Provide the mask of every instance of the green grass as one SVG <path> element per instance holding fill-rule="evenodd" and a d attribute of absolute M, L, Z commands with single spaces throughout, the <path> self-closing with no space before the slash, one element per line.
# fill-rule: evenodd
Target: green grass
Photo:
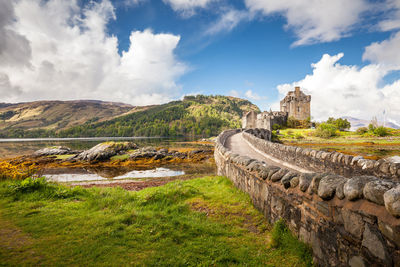
<path fill-rule="evenodd" d="M 119 160 L 125 160 L 129 158 L 129 154 L 123 154 L 121 155 L 116 155 L 110 158 L 110 160 L 114 161 Z"/>
<path fill-rule="evenodd" d="M 337 136 L 329 138 L 322 138 L 314 136 L 315 129 L 285 129 L 280 131 L 279 140 L 283 142 L 302 143 L 338 143 L 345 144 L 364 143 L 368 143 L 372 142 L 376 144 L 400 144 L 400 135 L 395 135 L 391 136 L 381 137 L 365 135 L 359 135 L 355 132 L 345 131 L 337 131 Z"/>
<path fill-rule="evenodd" d="M 229 180 L 223 177 L 206 177 L 190 180 L 172 182 L 160 187 L 150 188 L 137 192 L 130 192 L 117 188 L 72 189 L 67 187 L 49 184 L 43 181 L 0 182 L 0 229 L 12 229 L 6 235 L 0 230 L 0 265 L 68 265 L 109 266 L 127 265 L 146 266 L 278 266 L 306 266 L 311 264 L 309 251 L 291 235 L 278 245 L 271 246 L 269 226 L 261 214 L 251 204 L 249 197 L 235 188 Z M 15 249 L 11 244 L 20 244 Z M 293 244 L 285 247 L 285 243 Z"/>
<path fill-rule="evenodd" d="M 59 159 L 64 160 L 69 158 L 75 155 L 76 154 L 66 154 L 62 155 L 56 155 L 56 159 Z"/>

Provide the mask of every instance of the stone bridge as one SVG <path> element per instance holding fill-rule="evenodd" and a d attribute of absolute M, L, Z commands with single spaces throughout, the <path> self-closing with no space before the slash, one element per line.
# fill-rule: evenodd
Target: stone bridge
<path fill-rule="evenodd" d="M 239 188 L 249 194 L 255 206 L 263 212 L 268 221 L 273 223 L 282 217 L 293 233 L 312 247 L 315 263 L 321 266 L 400 266 L 400 165 L 383 161 L 374 161 L 342 154 L 337 152 L 325 152 L 274 143 L 270 141 L 271 132 L 263 129 L 252 129 L 244 130 L 238 129 L 221 132 L 216 141 L 215 158 L 219 175 L 227 176 Z"/>

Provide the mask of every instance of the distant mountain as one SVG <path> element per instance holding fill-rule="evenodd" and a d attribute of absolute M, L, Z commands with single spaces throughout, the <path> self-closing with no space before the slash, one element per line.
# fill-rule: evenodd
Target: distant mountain
<path fill-rule="evenodd" d="M 365 120 L 352 117 L 348 116 L 344 116 L 343 119 L 347 119 L 351 124 L 351 130 L 355 130 L 361 127 L 368 127 L 369 123 L 370 125 L 370 120 Z M 400 125 L 390 122 L 386 122 L 385 125 L 385 127 L 393 128 L 396 129 L 400 129 Z M 383 122 L 379 122 L 378 121 L 379 125 L 383 125 Z"/>
<path fill-rule="evenodd" d="M 2 119 L 4 124 L 8 123 L 8 126 L 0 128 L 0 137 L 47 137 L 51 136 L 58 137 L 89 137 L 112 136 L 180 136 L 190 135 L 201 136 L 209 136 L 216 135 L 224 129 L 241 127 L 241 119 L 244 113 L 253 110 L 259 112 L 259 108 L 247 100 L 225 96 L 209 96 L 200 95 L 196 96 L 186 96 L 183 100 L 170 102 L 166 104 L 140 107 L 134 107 L 126 104 L 89 101 L 78 101 L 77 103 L 61 102 L 50 105 L 48 100 L 46 105 L 41 104 L 27 103 L 26 109 L 11 107 L 0 109 L 0 127 Z M 46 109 L 47 105 L 51 107 Z"/>
<path fill-rule="evenodd" d="M 27 130 L 41 129 L 52 130 L 59 130 L 82 124 L 91 121 L 101 121 L 108 120 L 121 115 L 134 111 L 135 107 L 127 104 L 110 102 L 106 102 L 94 100 L 79 100 L 77 101 L 40 101 L 12 104 L 4 103 L 0 103 L 0 131 Z"/>

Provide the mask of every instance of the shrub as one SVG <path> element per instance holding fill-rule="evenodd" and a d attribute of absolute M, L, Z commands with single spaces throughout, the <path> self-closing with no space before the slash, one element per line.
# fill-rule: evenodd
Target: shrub
<path fill-rule="evenodd" d="M 277 124 L 273 124 L 272 128 L 273 130 L 277 130 L 281 129 L 281 125 Z"/>
<path fill-rule="evenodd" d="M 319 124 L 315 132 L 315 136 L 321 137 L 324 138 L 329 138 L 335 136 L 336 136 L 336 131 L 338 130 L 336 126 L 331 124 L 326 123 L 323 123 Z"/>
<path fill-rule="evenodd" d="M 7 161 L 0 161 L 0 180 L 4 180 L 8 179 L 15 180 L 21 180 L 31 176 L 38 170 L 35 166 L 26 164 L 24 163 L 17 163 L 13 164 Z"/>
<path fill-rule="evenodd" d="M 376 128 L 377 127 L 373 125 L 375 124 L 370 123 L 368 126 L 368 131 L 372 133 L 374 133 L 374 132 Z"/>
<path fill-rule="evenodd" d="M 374 133 L 378 136 L 385 136 L 389 134 L 388 130 L 386 130 L 388 129 L 382 126 L 378 126 L 380 127 L 375 128 Z"/>
<path fill-rule="evenodd" d="M 366 133 L 367 131 L 368 133 L 368 128 L 366 127 L 361 127 L 357 129 L 356 132 L 357 134 L 361 135 Z"/>
<path fill-rule="evenodd" d="M 341 131 L 348 129 L 350 129 L 351 125 L 349 121 L 346 119 L 344 119 L 340 118 L 336 119 L 332 117 L 330 117 L 326 122 L 326 123 L 334 125 Z"/>
<path fill-rule="evenodd" d="M 10 187 L 14 193 L 19 193 L 19 192 L 23 193 L 28 192 L 32 192 L 45 187 L 47 186 L 47 182 L 44 177 L 42 178 L 37 178 L 35 179 L 30 177 L 18 182 L 17 182 L 11 185 Z"/>
<path fill-rule="evenodd" d="M 296 133 L 295 136 L 296 139 L 301 140 L 299 139 L 304 139 L 304 136 L 300 133 Z"/>

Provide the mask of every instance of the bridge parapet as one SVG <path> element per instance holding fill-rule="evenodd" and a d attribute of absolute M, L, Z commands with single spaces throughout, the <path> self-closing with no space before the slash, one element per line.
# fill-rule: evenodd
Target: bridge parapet
<path fill-rule="evenodd" d="M 243 133 L 243 137 L 254 146 L 258 149 L 276 158 L 293 164 L 297 166 L 317 172 L 329 172 L 349 177 L 364 175 L 375 176 L 385 180 L 400 181 L 400 163 L 393 163 L 383 160 L 373 160 L 365 159 L 360 156 L 352 156 L 337 152 L 327 152 L 310 149 L 284 145 L 279 143 L 269 142 L 270 138 L 264 138 L 266 130 L 256 129 L 248 129 Z"/>
<path fill-rule="evenodd" d="M 290 229 L 302 240 L 312 246 L 315 262 L 322 266 L 365 266 L 369 264 L 383 266 L 400 266 L 400 188 L 399 183 L 388 177 L 384 179 L 373 176 L 354 176 L 346 177 L 330 170 L 323 172 L 319 169 L 322 165 L 311 166 L 316 162 L 300 159 L 306 165 L 300 166 L 317 171 L 313 173 L 298 173 L 233 153 L 225 145 L 226 139 L 242 130 L 229 130 L 220 134 L 216 141 L 215 158 L 219 175 L 224 175 L 231 179 L 236 186 L 250 195 L 255 206 L 262 211 L 267 219 L 272 223 L 281 218 L 285 219 Z M 291 163 L 298 164 L 297 158 L 305 153 L 306 157 L 310 157 L 311 152 L 301 152 L 298 148 L 270 142 L 269 132 L 259 129 L 252 129 L 243 132 L 243 137 L 256 148 L 280 159 L 292 158 Z"/>

